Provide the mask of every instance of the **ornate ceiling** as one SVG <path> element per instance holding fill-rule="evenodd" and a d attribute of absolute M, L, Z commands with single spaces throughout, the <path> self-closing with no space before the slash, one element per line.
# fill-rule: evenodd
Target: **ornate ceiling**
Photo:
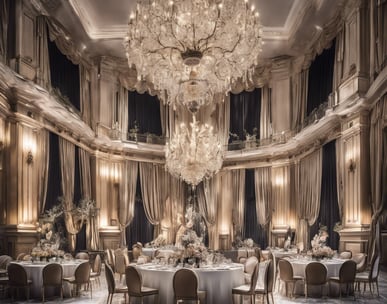
<path fill-rule="evenodd" d="M 129 14 L 135 6 L 136 0 L 111 0 L 107 2 L 103 0 L 71 0 L 67 1 L 53 0 L 39 0 L 49 15 L 57 19 L 78 43 L 80 48 L 84 48 L 93 56 L 101 55 L 125 58 L 122 42 L 127 30 Z M 321 28 L 332 20 L 335 16 L 344 1 L 333 0 L 250 0 L 258 9 L 263 27 L 263 37 L 264 43 L 262 57 L 268 59 L 283 56 L 294 56 L 300 54 L 313 43 Z"/>

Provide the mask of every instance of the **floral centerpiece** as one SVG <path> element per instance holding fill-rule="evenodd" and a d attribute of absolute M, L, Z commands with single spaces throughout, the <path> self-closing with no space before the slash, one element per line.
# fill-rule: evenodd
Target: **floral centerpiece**
<path fill-rule="evenodd" d="M 167 241 L 165 237 L 161 234 L 159 234 L 157 238 L 156 238 L 150 242 L 145 244 L 145 247 L 152 247 L 156 248 L 165 246 L 167 245 Z"/>
<path fill-rule="evenodd" d="M 327 239 L 329 237 L 326 226 L 321 226 L 319 230 L 319 233 L 315 235 L 311 241 L 311 244 L 312 248 L 311 253 L 312 257 L 317 259 L 326 258 L 332 258 L 336 252 L 330 248 L 330 247 L 326 245 Z"/>
<path fill-rule="evenodd" d="M 41 217 L 40 222 L 36 222 L 36 230 L 38 234 L 38 241 L 36 246 L 32 248 L 31 255 L 34 259 L 49 259 L 53 257 L 64 257 L 64 251 L 60 249 L 63 245 L 64 239 L 61 235 L 60 231 L 57 231 L 55 223 L 58 218 L 63 214 L 63 209 L 60 203 L 51 209 L 47 210 L 45 214 Z"/>

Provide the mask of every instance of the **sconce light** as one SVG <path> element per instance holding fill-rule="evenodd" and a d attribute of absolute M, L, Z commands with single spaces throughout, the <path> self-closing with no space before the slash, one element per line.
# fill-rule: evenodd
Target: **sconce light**
<path fill-rule="evenodd" d="M 356 168 L 356 164 L 354 160 L 351 158 L 349 161 L 349 168 L 348 166 L 349 172 L 353 173 L 354 172 Z"/>
<path fill-rule="evenodd" d="M 28 151 L 27 155 L 27 159 L 26 160 L 28 165 L 31 165 L 33 162 L 33 155 L 31 151 Z"/>

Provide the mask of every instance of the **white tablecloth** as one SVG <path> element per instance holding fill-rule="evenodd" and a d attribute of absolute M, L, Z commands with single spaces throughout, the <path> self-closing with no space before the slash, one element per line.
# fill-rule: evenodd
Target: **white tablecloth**
<path fill-rule="evenodd" d="M 41 287 L 43 282 L 42 271 L 44 267 L 49 263 L 46 262 L 12 262 L 17 263 L 23 266 L 27 273 L 28 279 L 32 280 L 32 284 L 30 290 L 30 294 L 31 298 L 41 298 L 42 294 L 41 293 Z M 80 263 L 85 262 L 84 260 L 81 261 L 76 260 L 72 261 L 67 261 L 60 264 L 63 269 L 63 277 L 69 277 L 73 276 L 76 268 Z M 64 281 L 63 283 L 64 297 L 71 297 L 71 290 L 72 286 Z M 46 290 L 46 296 L 51 296 L 54 292 L 54 287 L 47 287 Z"/>
<path fill-rule="evenodd" d="M 216 304 L 232 304 L 232 288 L 244 284 L 243 264 L 228 264 L 227 265 L 215 267 L 211 267 L 191 268 L 197 273 L 199 280 L 199 290 L 205 290 L 207 294 L 207 303 Z M 173 303 L 174 294 L 173 293 L 173 277 L 177 268 L 169 266 L 163 266 L 150 264 L 147 264 L 136 267 L 141 272 L 144 286 L 152 287 L 159 289 L 159 295 L 160 303 L 166 304 Z M 146 303 L 150 303 L 154 299 L 149 298 Z"/>
<path fill-rule="evenodd" d="M 335 276 L 339 276 L 340 266 L 347 260 L 340 259 L 336 259 L 332 259 L 322 260 L 321 263 L 324 264 L 327 269 L 327 281 L 331 277 Z M 293 268 L 293 274 L 296 276 L 300 276 L 305 277 L 305 269 L 308 264 L 315 261 L 301 258 L 299 259 L 291 258 L 287 260 L 289 260 Z M 296 286 L 295 293 L 300 294 L 304 294 L 304 287 L 300 280 Z M 331 296 L 335 296 L 338 295 L 338 289 L 333 284 L 329 290 Z M 315 291 L 319 291 L 319 288 L 315 288 L 312 286 L 310 286 L 312 294 Z M 329 293 L 327 287 L 323 294 Z"/>
<path fill-rule="evenodd" d="M 142 251 L 144 255 L 149 256 L 154 259 L 156 251 L 158 252 L 158 254 L 164 257 L 167 257 L 175 253 L 174 249 L 163 248 L 157 249 L 159 248 L 142 248 Z"/>

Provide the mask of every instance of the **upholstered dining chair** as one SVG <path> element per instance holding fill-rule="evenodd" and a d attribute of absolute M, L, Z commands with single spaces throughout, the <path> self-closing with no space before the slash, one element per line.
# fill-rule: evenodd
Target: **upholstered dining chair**
<path fill-rule="evenodd" d="M 93 284 L 94 280 L 98 285 L 99 286 L 101 286 L 100 282 L 100 278 L 102 266 L 101 256 L 98 254 L 97 254 L 94 260 L 93 266 L 91 270 L 92 270 L 90 274 L 90 279 Z"/>
<path fill-rule="evenodd" d="M 175 303 L 187 301 L 196 301 L 196 303 L 206 303 L 206 291 L 199 291 L 198 288 L 199 281 L 197 276 L 195 272 L 189 269 L 182 268 L 176 271 L 173 278 L 174 302 Z"/>
<path fill-rule="evenodd" d="M 377 294 L 379 298 L 379 290 L 378 281 L 379 269 L 380 255 L 375 255 L 372 260 L 371 263 L 371 267 L 369 271 L 370 272 L 366 272 L 358 273 L 355 278 L 355 282 L 358 286 L 358 290 L 360 290 L 360 283 L 363 283 L 364 286 L 363 293 L 365 292 L 367 283 L 369 284 L 371 295 L 373 295 L 373 289 L 374 283 L 376 284 Z"/>
<path fill-rule="evenodd" d="M 75 295 L 79 295 L 79 291 L 82 286 L 86 285 L 88 291 L 89 289 L 90 291 L 90 296 L 92 299 L 92 286 L 90 283 L 90 277 L 91 269 L 90 262 L 86 261 L 77 266 L 76 270 L 75 271 L 74 276 L 65 278 L 63 280 L 69 283 L 74 285 L 75 289 Z"/>
<path fill-rule="evenodd" d="M 159 302 L 159 290 L 157 289 L 152 288 L 143 286 L 141 273 L 139 273 L 135 267 L 131 266 L 127 266 L 126 269 L 125 275 L 127 288 L 128 288 L 129 303 L 130 304 L 130 301 L 131 297 L 137 297 L 141 298 L 141 303 L 143 303 L 143 297 L 150 296 L 154 296 L 155 298 L 154 304 Z"/>
<path fill-rule="evenodd" d="M 259 263 L 258 258 L 254 256 L 248 257 L 244 264 L 244 271 L 245 283 L 248 284 L 250 283 L 252 275 L 256 265 Z"/>
<path fill-rule="evenodd" d="M 78 252 L 75 256 L 76 259 L 89 260 L 89 254 L 85 252 Z"/>
<path fill-rule="evenodd" d="M 116 287 L 116 281 L 115 283 L 114 273 L 112 269 L 108 263 L 105 263 L 105 274 L 106 280 L 108 287 L 108 293 L 107 304 L 111 304 L 113 299 L 113 295 L 117 293 L 118 293 L 124 294 L 125 300 L 125 304 L 126 302 L 126 295 L 128 291 L 128 290 L 127 286 Z"/>
<path fill-rule="evenodd" d="M 255 303 L 255 290 L 257 283 L 258 278 L 259 266 L 258 260 L 251 260 L 251 265 L 249 266 L 254 268 L 253 269 L 251 279 L 249 283 L 245 284 L 232 288 L 233 302 L 234 300 L 234 295 L 239 295 L 240 301 L 241 304 L 243 301 L 243 296 L 249 296 L 250 298 L 250 304 Z M 266 260 L 265 262 L 262 262 L 262 263 L 266 264 Z M 253 265 L 254 261 L 256 263 Z M 265 268 L 266 272 L 267 268 Z"/>
<path fill-rule="evenodd" d="M 327 282 L 327 269 L 324 264 L 323 264 L 319 262 L 311 262 L 306 266 L 305 271 L 305 298 L 309 297 L 308 296 L 308 287 L 311 286 L 318 286 L 318 284 L 321 288 L 321 295 L 323 295 L 323 287 Z"/>
<path fill-rule="evenodd" d="M 27 301 L 29 298 L 30 290 L 30 286 L 32 283 L 32 281 L 28 279 L 27 273 L 25 269 L 21 265 L 14 263 L 10 263 L 8 266 L 8 287 L 11 293 L 12 302 L 14 298 L 14 293 L 15 289 L 16 291 L 22 288 L 25 289 Z"/>
<path fill-rule="evenodd" d="M 5 270 L 6 270 L 9 264 L 13 259 L 11 256 L 5 255 L 0 255 L 0 269 Z"/>
<path fill-rule="evenodd" d="M 105 264 L 108 264 L 114 272 L 114 263 L 113 258 L 111 252 L 111 250 L 109 249 L 105 249 L 105 256 L 104 260 Z"/>
<path fill-rule="evenodd" d="M 142 255 L 142 244 L 138 243 L 137 243 L 132 246 L 133 261 L 136 262 L 137 262 L 138 258 Z"/>
<path fill-rule="evenodd" d="M 304 279 L 303 277 L 299 276 L 294 276 L 293 269 L 293 268 L 290 262 L 286 259 L 280 259 L 278 263 L 279 271 L 279 279 L 285 283 L 285 288 L 286 296 L 288 296 L 288 284 L 291 283 L 292 285 L 292 291 L 291 296 L 294 297 L 294 292 L 297 281 L 303 281 Z"/>
<path fill-rule="evenodd" d="M 43 268 L 42 273 L 42 277 L 43 281 L 41 289 L 42 289 L 42 301 L 44 304 L 45 300 L 45 288 L 49 286 L 55 287 L 59 287 L 60 289 L 60 296 L 63 301 L 63 287 L 62 283 L 63 277 L 63 269 L 61 265 L 56 263 L 50 263 Z"/>
<path fill-rule="evenodd" d="M 357 263 L 352 260 L 348 260 L 341 265 L 339 272 L 339 276 L 337 277 L 330 277 L 329 279 L 329 283 L 335 282 L 334 283 L 339 283 L 339 292 L 340 298 L 341 300 L 342 292 L 341 284 L 345 284 L 346 288 L 346 295 L 348 296 L 350 290 L 354 291 L 353 292 L 354 298 L 355 301 L 355 296 L 354 287 L 356 272 L 356 264 Z M 352 287 L 351 289 L 349 288 Z"/>
<path fill-rule="evenodd" d="M 344 251 L 343 251 L 339 253 L 339 258 L 342 259 L 351 259 L 352 257 L 352 252 L 348 250 Z"/>
<path fill-rule="evenodd" d="M 367 266 L 367 254 L 363 253 L 356 253 L 352 255 L 352 260 L 356 262 L 357 266 L 356 265 L 356 270 L 357 272 L 361 272 L 365 271 L 365 270 Z"/>
<path fill-rule="evenodd" d="M 262 265 L 263 267 L 262 268 L 260 263 L 259 268 L 259 272 L 257 285 L 255 289 L 255 295 L 261 295 L 262 297 L 262 302 L 264 302 L 266 296 L 266 299 L 267 303 L 271 303 L 269 301 L 269 294 L 271 297 L 271 299 L 274 304 L 274 302 L 273 291 L 275 283 L 276 273 L 276 262 L 272 255 L 269 254 L 269 259 L 264 262 L 267 265 Z M 261 279 L 263 281 L 263 285 L 261 281 Z"/>
<path fill-rule="evenodd" d="M 23 261 L 24 257 L 28 254 L 24 253 L 19 253 L 16 258 L 16 261 Z"/>
<path fill-rule="evenodd" d="M 125 276 L 126 267 L 129 265 L 125 256 L 121 249 L 117 249 L 116 251 L 115 249 L 115 272 L 119 274 L 120 276 L 120 283 L 121 281 L 123 276 Z"/>

